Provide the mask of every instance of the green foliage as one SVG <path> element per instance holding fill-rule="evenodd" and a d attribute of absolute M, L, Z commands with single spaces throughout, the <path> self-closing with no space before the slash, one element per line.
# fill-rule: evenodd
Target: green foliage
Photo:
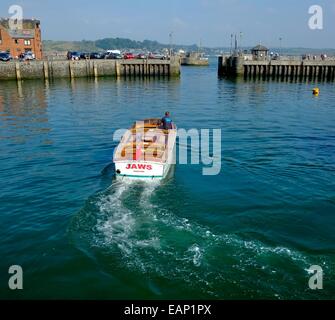
<path fill-rule="evenodd" d="M 85 52 L 100 51 L 104 51 L 110 49 L 142 49 L 154 52 L 154 51 L 158 51 L 164 48 L 169 48 L 169 44 L 162 44 L 156 41 L 149 40 L 139 41 L 123 38 L 106 38 L 93 41 L 84 40 L 80 41 L 53 41 L 49 40 L 43 41 L 44 51 L 78 51 Z M 174 45 L 174 48 L 177 49 L 183 48 L 189 50 L 197 50 L 197 45 L 187 46 L 178 46 Z"/>
<path fill-rule="evenodd" d="M 66 41 L 55 41 L 45 40 L 47 41 L 43 41 L 43 47 L 44 51 L 79 51 L 84 52 L 99 51 L 99 48 L 97 48 L 94 41 L 85 41 L 87 40 L 79 41 L 72 41 L 74 42 Z"/>
<path fill-rule="evenodd" d="M 122 38 L 106 38 L 104 39 L 98 40 L 95 42 L 97 47 L 101 48 L 105 50 L 116 48 L 124 49 L 127 48 L 140 49 L 144 48 L 149 49 L 160 49 L 164 46 L 156 41 L 144 40 L 143 42 Z"/>
<path fill-rule="evenodd" d="M 119 50 L 130 49 L 147 50 L 152 52 L 159 51 L 164 48 L 169 48 L 170 44 L 162 44 L 156 41 L 149 40 L 139 41 L 123 38 L 105 38 L 94 41 L 87 40 L 77 41 L 51 41 L 49 40 L 43 41 L 44 51 L 60 51 L 58 52 L 70 51 L 89 52 L 104 51 L 110 49 L 121 49 Z M 318 55 L 324 53 L 331 55 L 335 55 L 335 49 L 319 49 L 297 48 L 270 48 L 270 51 L 274 52 L 278 52 L 283 55 L 291 55 L 314 54 Z M 209 48 L 203 47 L 202 50 L 207 54 L 219 54 L 223 52 L 229 53 L 230 48 Z M 197 51 L 199 46 L 195 45 L 172 45 L 175 50 L 182 49 L 188 51 Z M 247 49 L 251 48 L 244 48 Z"/>

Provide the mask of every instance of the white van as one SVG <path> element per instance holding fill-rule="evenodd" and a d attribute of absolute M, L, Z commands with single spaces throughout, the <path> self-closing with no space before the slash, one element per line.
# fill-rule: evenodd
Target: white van
<path fill-rule="evenodd" d="M 121 51 L 119 50 L 107 50 L 106 53 L 109 54 L 116 54 L 121 55 Z"/>

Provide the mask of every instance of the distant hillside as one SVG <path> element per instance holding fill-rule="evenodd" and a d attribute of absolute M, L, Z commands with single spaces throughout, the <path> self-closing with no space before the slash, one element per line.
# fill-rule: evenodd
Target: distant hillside
<path fill-rule="evenodd" d="M 56 51 L 60 52 L 69 51 L 90 52 L 99 51 L 104 51 L 110 49 L 119 49 L 123 50 L 132 49 L 138 49 L 147 50 L 152 52 L 161 50 L 165 48 L 169 48 L 170 44 L 162 44 L 156 41 L 149 40 L 139 41 L 123 38 L 105 38 L 94 41 L 83 40 L 81 41 L 53 41 L 49 40 L 43 41 L 44 51 Z M 286 55 L 291 55 L 314 54 L 318 55 L 324 53 L 331 55 L 335 55 L 335 49 L 322 49 L 300 48 L 279 48 L 269 47 L 270 51 Z M 203 47 L 202 49 L 206 54 L 215 55 L 222 53 L 229 53 L 231 48 L 213 48 Z M 183 49 L 187 51 L 194 51 L 198 50 L 198 46 L 194 44 L 195 45 L 173 45 L 173 48 L 178 50 Z M 247 47 L 242 49 L 250 50 L 252 47 Z"/>
<path fill-rule="evenodd" d="M 164 48 L 168 47 L 167 46 L 156 41 L 147 40 L 141 41 L 136 41 L 128 39 L 120 38 L 106 38 L 104 39 L 98 40 L 95 42 L 96 46 L 102 49 L 106 50 L 111 48 L 115 48 L 126 49 L 126 48 L 141 49 L 145 48 L 149 50 L 156 50 Z"/>
<path fill-rule="evenodd" d="M 74 51 L 87 52 L 99 51 L 103 50 L 101 48 L 97 48 L 94 41 L 84 41 L 86 40 L 80 41 L 56 41 L 46 40 L 44 41 L 43 42 L 43 50 L 46 51 Z"/>
<path fill-rule="evenodd" d="M 162 44 L 156 41 L 149 40 L 139 41 L 123 38 L 106 38 L 93 41 L 89 41 L 85 40 L 79 41 L 55 41 L 47 40 L 43 41 L 44 51 L 83 51 L 81 52 L 104 51 L 110 49 L 145 49 L 151 51 L 158 51 L 165 48 L 169 48 L 169 44 Z M 181 49 L 179 48 L 184 48 L 188 50 L 197 50 L 197 45 L 188 46 L 174 45 L 174 48 Z"/>
<path fill-rule="evenodd" d="M 335 55 L 335 49 L 329 48 L 322 48 L 318 49 L 314 48 L 285 48 L 281 49 L 277 48 L 273 48 L 272 51 L 278 52 L 287 55 L 301 55 L 305 54 L 320 55 L 322 54 Z"/>

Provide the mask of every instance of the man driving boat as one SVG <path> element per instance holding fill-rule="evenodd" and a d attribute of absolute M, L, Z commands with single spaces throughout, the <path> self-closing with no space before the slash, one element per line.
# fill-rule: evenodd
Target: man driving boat
<path fill-rule="evenodd" d="M 168 130 L 173 128 L 172 125 L 172 119 L 170 117 L 170 113 L 168 112 L 166 112 L 164 117 L 163 117 L 161 121 L 162 121 L 163 128 L 164 130 Z"/>

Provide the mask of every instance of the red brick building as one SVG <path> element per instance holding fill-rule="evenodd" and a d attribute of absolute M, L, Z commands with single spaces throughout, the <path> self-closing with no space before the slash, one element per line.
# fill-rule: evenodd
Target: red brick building
<path fill-rule="evenodd" d="M 9 19 L 0 19 L 0 52 L 3 51 L 9 52 L 14 58 L 18 57 L 22 53 L 30 51 L 35 54 L 36 59 L 42 59 L 42 45 L 40 24 L 40 20 L 30 19 L 23 19 L 23 29 L 9 29 Z"/>

